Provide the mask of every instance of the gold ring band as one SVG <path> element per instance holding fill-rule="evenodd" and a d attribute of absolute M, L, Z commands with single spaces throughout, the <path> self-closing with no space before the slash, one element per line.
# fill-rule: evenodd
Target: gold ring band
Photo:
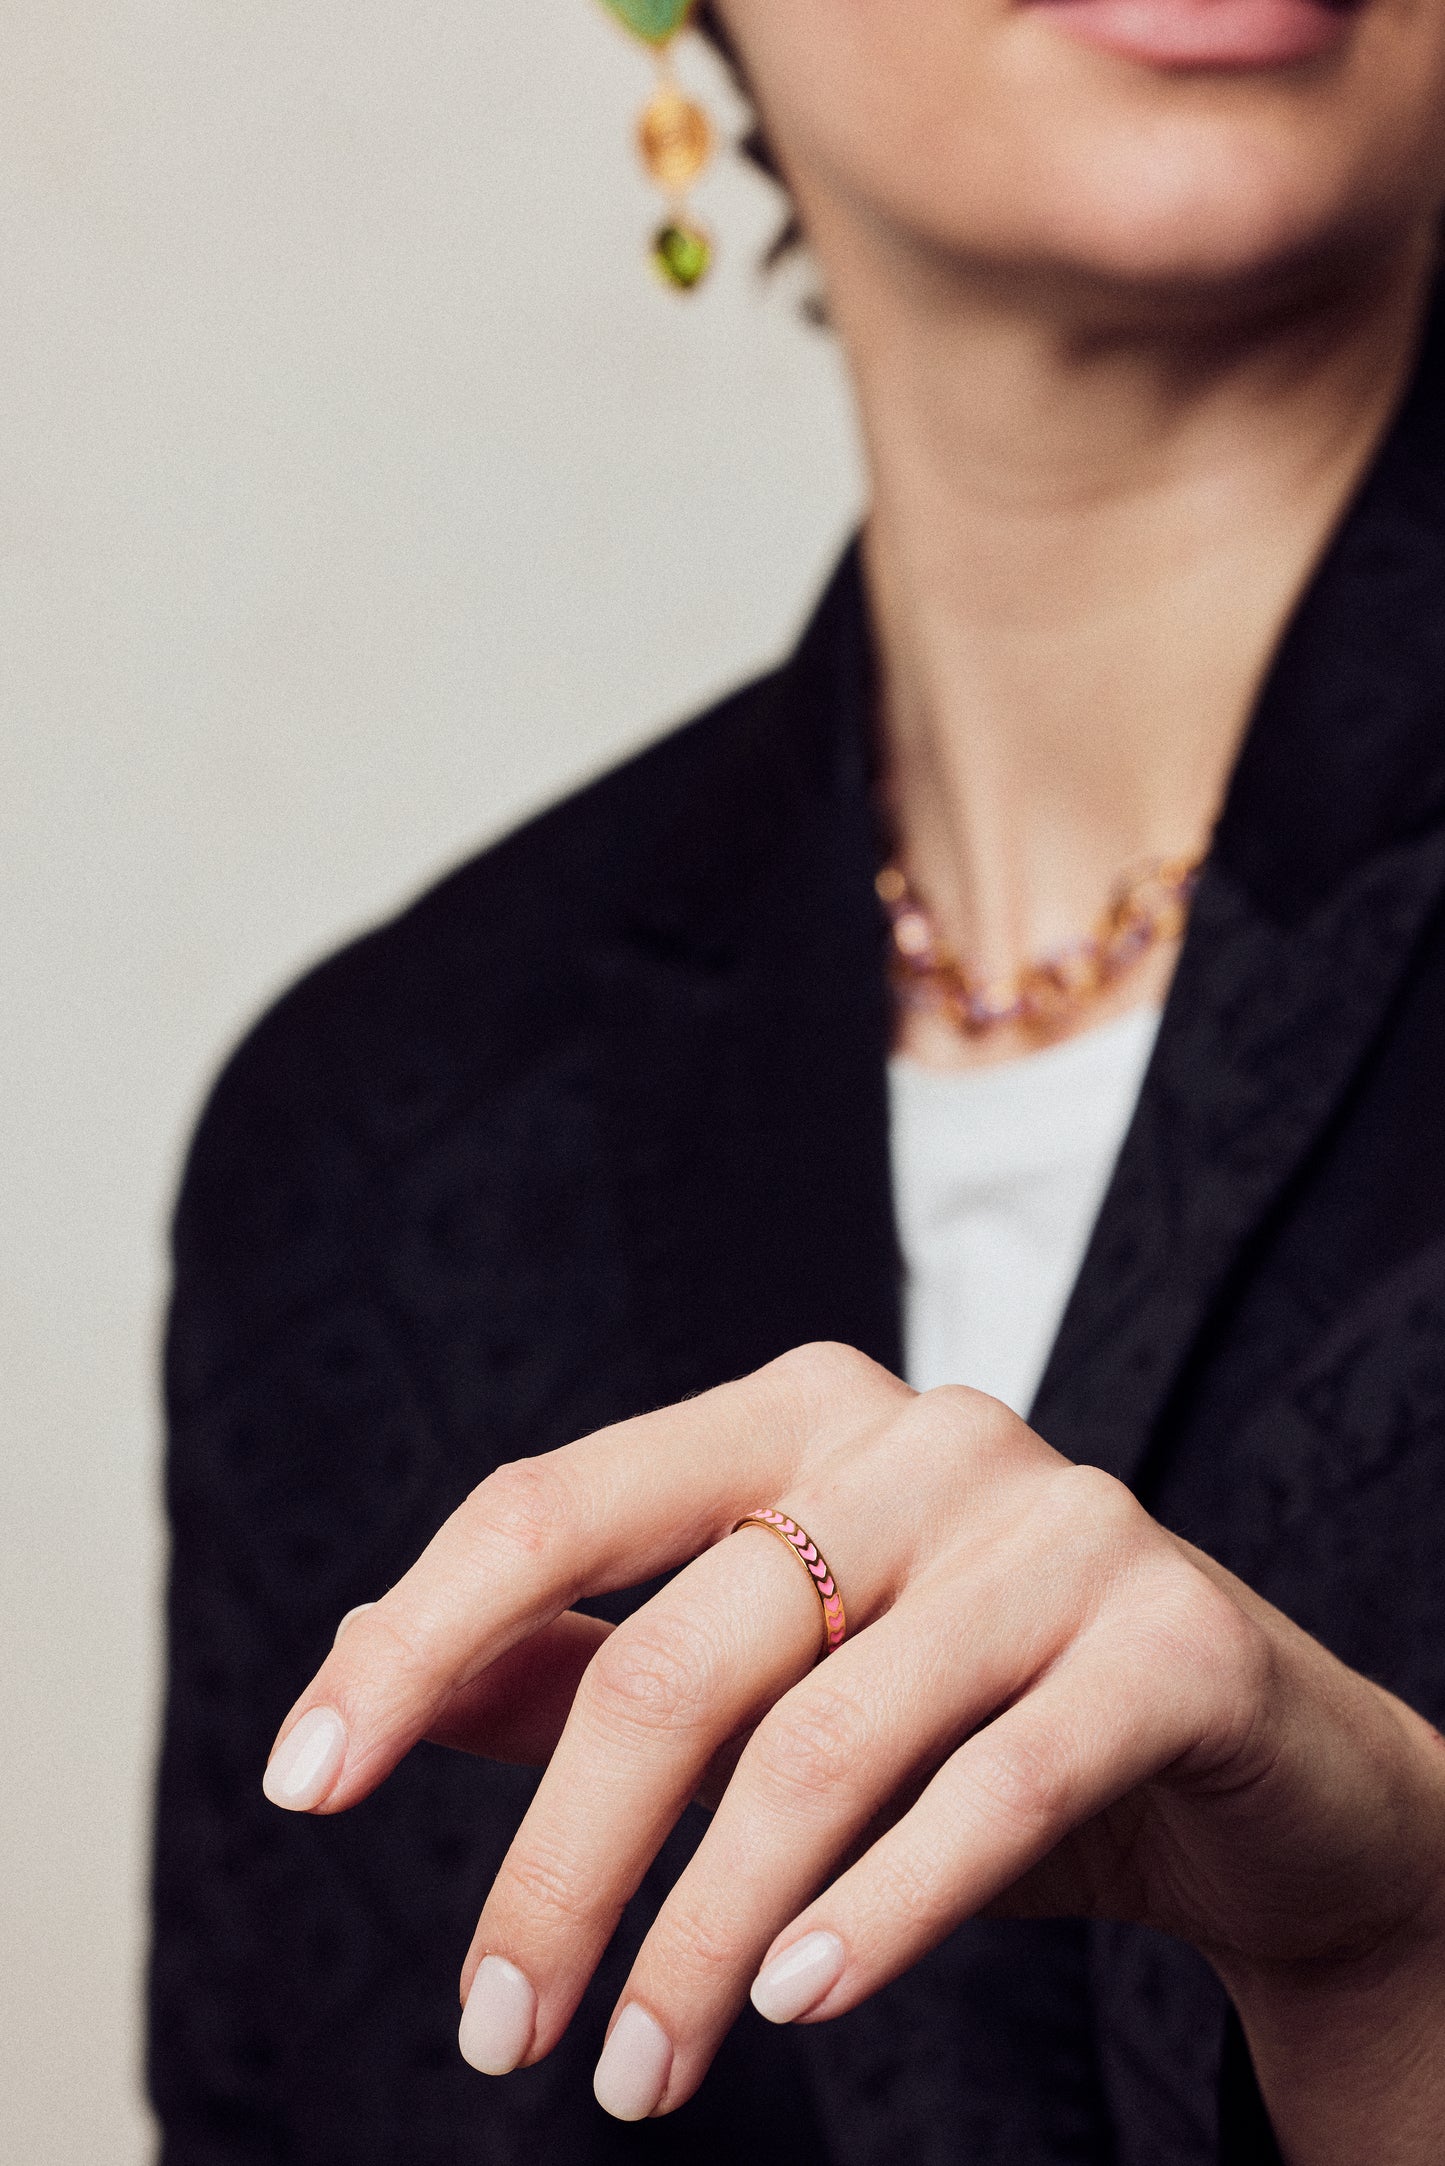
<path fill-rule="evenodd" d="M 791 1517 L 773 1508 L 762 1508 L 743 1516 L 731 1531 L 735 1533 L 748 1526 L 758 1526 L 787 1544 L 807 1571 L 822 1606 L 825 1642 L 819 1657 L 835 1652 L 847 1635 L 847 1622 L 843 1600 L 831 1570 L 815 1542 Z"/>

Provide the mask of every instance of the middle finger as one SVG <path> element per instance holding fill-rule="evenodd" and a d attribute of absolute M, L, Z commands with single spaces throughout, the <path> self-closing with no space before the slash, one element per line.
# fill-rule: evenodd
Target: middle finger
<path fill-rule="evenodd" d="M 909 1789 L 1048 1669 L 1090 1608 L 1090 1580 L 1083 1569 L 1056 1574 L 1046 1600 L 1024 1527 L 972 1562 L 966 1589 L 949 1576 L 918 1587 L 773 1707 L 755 1732 L 703 1841 L 659 1913 L 632 1970 L 598 2075 L 598 2097 L 625 2118 L 672 2110 L 694 2091 L 743 2002 L 762 1956 L 777 1934 L 830 1880 L 844 1858 Z M 647 2035 L 655 2039 L 649 2067 L 637 2046 Z"/>

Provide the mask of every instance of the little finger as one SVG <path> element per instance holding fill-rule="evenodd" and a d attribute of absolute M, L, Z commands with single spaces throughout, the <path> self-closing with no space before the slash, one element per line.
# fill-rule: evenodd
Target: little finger
<path fill-rule="evenodd" d="M 900 1975 L 962 1923 L 999 1899 L 1077 1829 L 1182 1758 L 1200 1739 L 1212 1714 L 1184 1663 L 1166 1670 L 1148 1642 L 1129 1644 L 1103 1624 L 1092 1628 L 1023 1698 L 967 1740 L 942 1766 L 912 1809 L 776 1939 L 752 1987 L 753 2004 L 771 2021 L 822 2020 L 844 2014 Z"/>

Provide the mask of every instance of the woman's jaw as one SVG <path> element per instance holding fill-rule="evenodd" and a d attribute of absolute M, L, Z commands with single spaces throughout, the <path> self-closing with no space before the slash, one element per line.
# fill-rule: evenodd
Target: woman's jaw
<path fill-rule="evenodd" d="M 1445 0 L 890 0 L 720 0 L 777 153 L 834 291 L 863 257 L 943 294 L 950 282 L 1028 297 L 1112 322 L 1117 310 L 1220 321 L 1345 281 L 1373 284 L 1386 257 L 1415 254 L 1445 205 Z"/>

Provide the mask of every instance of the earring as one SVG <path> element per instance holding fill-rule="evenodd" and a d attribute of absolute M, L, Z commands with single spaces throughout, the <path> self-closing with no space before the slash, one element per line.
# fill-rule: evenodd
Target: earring
<path fill-rule="evenodd" d="M 690 217 L 687 207 L 689 191 L 714 154 L 714 133 L 705 110 L 681 91 L 671 69 L 671 48 L 693 14 L 696 0 L 603 0 L 623 25 L 654 52 L 658 66 L 658 88 L 638 123 L 637 138 L 640 155 L 651 178 L 669 199 L 668 215 L 653 239 L 652 260 L 661 277 L 673 287 L 689 292 L 705 279 L 713 261 L 714 245 L 708 232 Z"/>

